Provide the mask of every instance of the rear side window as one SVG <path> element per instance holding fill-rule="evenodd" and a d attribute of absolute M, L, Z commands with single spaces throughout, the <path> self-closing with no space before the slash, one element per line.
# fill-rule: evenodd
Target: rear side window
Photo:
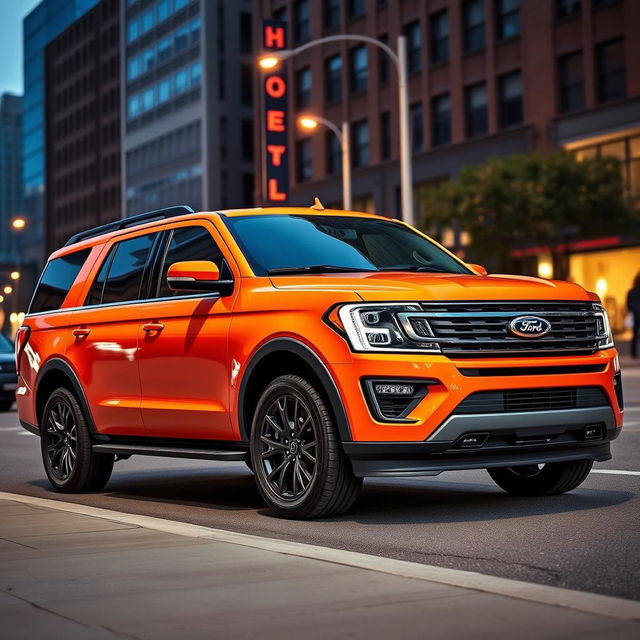
<path fill-rule="evenodd" d="M 157 234 L 149 234 L 122 241 L 114 245 L 102 266 L 93 285 L 87 301 L 88 305 L 117 303 L 140 299 L 141 286 L 147 262 Z"/>
<path fill-rule="evenodd" d="M 30 314 L 52 311 L 60 309 L 70 289 L 77 277 L 91 250 L 87 249 L 67 254 L 62 257 L 51 260 L 47 263 L 33 297 L 29 310 Z"/>
<path fill-rule="evenodd" d="M 225 263 L 221 252 L 211 235 L 204 227 L 198 226 L 183 227 L 173 230 L 168 246 L 161 274 L 158 291 L 158 297 L 169 297 L 182 294 L 180 292 L 171 290 L 168 286 L 166 278 L 169 267 L 176 262 L 189 261 L 211 261 L 217 265 L 221 273 L 221 279 L 228 279 L 232 276 Z"/>

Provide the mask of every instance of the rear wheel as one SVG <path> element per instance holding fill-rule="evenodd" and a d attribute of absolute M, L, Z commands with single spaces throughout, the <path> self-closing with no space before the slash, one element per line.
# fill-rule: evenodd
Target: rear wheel
<path fill-rule="evenodd" d="M 359 494 L 363 479 L 354 476 L 350 461 L 344 453 L 331 415 L 323 397 L 312 384 L 300 376 L 284 375 L 273 381 L 264 391 L 258 403 L 253 420 L 251 439 L 251 460 L 259 490 L 264 500 L 279 516 L 306 519 L 337 515 L 349 509 Z"/>
<path fill-rule="evenodd" d="M 45 406 L 41 423 L 41 450 L 46 473 L 53 487 L 59 491 L 68 493 L 98 491 L 107 484 L 113 468 L 114 456 L 109 454 L 97 454 L 92 451 L 90 434 L 85 414 L 74 396 L 67 388 L 58 388 L 50 396 Z"/>
<path fill-rule="evenodd" d="M 590 460 L 571 461 L 503 468 L 491 468 L 487 470 L 492 479 L 504 490 L 512 495 L 523 496 L 537 496 L 558 494 L 568 492 L 579 486 L 587 477 L 594 463 Z"/>

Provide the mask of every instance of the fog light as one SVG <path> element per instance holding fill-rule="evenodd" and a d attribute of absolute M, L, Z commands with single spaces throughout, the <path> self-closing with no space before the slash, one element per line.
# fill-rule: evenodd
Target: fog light
<path fill-rule="evenodd" d="M 414 387 L 411 385 L 404 385 L 382 384 L 375 384 L 375 390 L 376 394 L 385 395 L 413 395 L 414 391 Z"/>
<path fill-rule="evenodd" d="M 456 445 L 457 448 L 463 448 L 467 449 L 472 448 L 479 448 L 483 446 L 489 437 L 489 433 L 483 432 L 485 433 L 474 433 L 463 435 L 458 441 Z"/>
<path fill-rule="evenodd" d="M 584 434 L 585 439 L 591 440 L 592 439 L 601 439 L 603 434 L 603 428 L 601 424 L 596 424 L 594 425 L 588 425 L 585 427 Z"/>

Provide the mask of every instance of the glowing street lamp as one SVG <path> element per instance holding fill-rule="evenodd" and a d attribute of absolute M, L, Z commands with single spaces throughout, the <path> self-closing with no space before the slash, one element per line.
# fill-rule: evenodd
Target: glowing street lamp
<path fill-rule="evenodd" d="M 350 149 L 349 126 L 347 122 L 343 122 L 340 128 L 334 123 L 322 117 L 309 115 L 304 115 L 299 117 L 298 122 L 301 128 L 311 131 L 316 130 L 319 124 L 323 125 L 332 131 L 337 137 L 341 147 L 342 167 L 343 207 L 346 210 L 351 210 L 352 206 Z"/>
<path fill-rule="evenodd" d="M 6 285 L 3 290 L 5 294 L 9 295 L 10 294 L 13 292 L 13 288 L 9 285 Z"/>
<path fill-rule="evenodd" d="M 10 278 L 15 281 L 16 279 L 17 281 L 20 277 L 20 272 L 18 271 L 12 271 L 10 275 Z"/>
<path fill-rule="evenodd" d="M 17 231 L 24 229 L 26 226 L 26 219 L 22 217 L 16 217 L 11 221 L 11 225 L 14 230 L 19 230 Z"/>
<path fill-rule="evenodd" d="M 313 40 L 293 49 L 281 49 L 262 56 L 258 60 L 258 66 L 264 71 L 270 71 L 278 67 L 281 62 L 310 48 L 331 42 L 344 41 L 357 41 L 375 46 L 384 51 L 395 65 L 398 75 L 399 121 L 401 195 L 402 205 L 402 217 L 404 221 L 414 225 L 414 212 L 412 186 L 412 176 L 410 134 L 410 122 L 406 42 L 406 37 L 402 35 L 398 36 L 396 52 L 382 41 L 366 36 L 354 34 L 341 34 L 321 38 Z"/>
<path fill-rule="evenodd" d="M 2 295 L 0 295 L 0 303 L 4 302 L 4 296 Z"/>

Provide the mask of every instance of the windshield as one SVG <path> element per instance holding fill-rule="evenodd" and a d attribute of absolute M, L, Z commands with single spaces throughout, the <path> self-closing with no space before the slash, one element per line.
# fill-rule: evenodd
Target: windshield
<path fill-rule="evenodd" d="M 223 218 L 257 276 L 279 273 L 312 273 L 348 271 L 421 271 L 439 273 L 471 274 L 470 270 L 431 242 L 403 225 L 382 219 L 315 215 L 293 215 L 277 214 Z"/>
<path fill-rule="evenodd" d="M 13 353 L 14 349 L 13 343 L 3 334 L 0 333 L 0 353 Z"/>

